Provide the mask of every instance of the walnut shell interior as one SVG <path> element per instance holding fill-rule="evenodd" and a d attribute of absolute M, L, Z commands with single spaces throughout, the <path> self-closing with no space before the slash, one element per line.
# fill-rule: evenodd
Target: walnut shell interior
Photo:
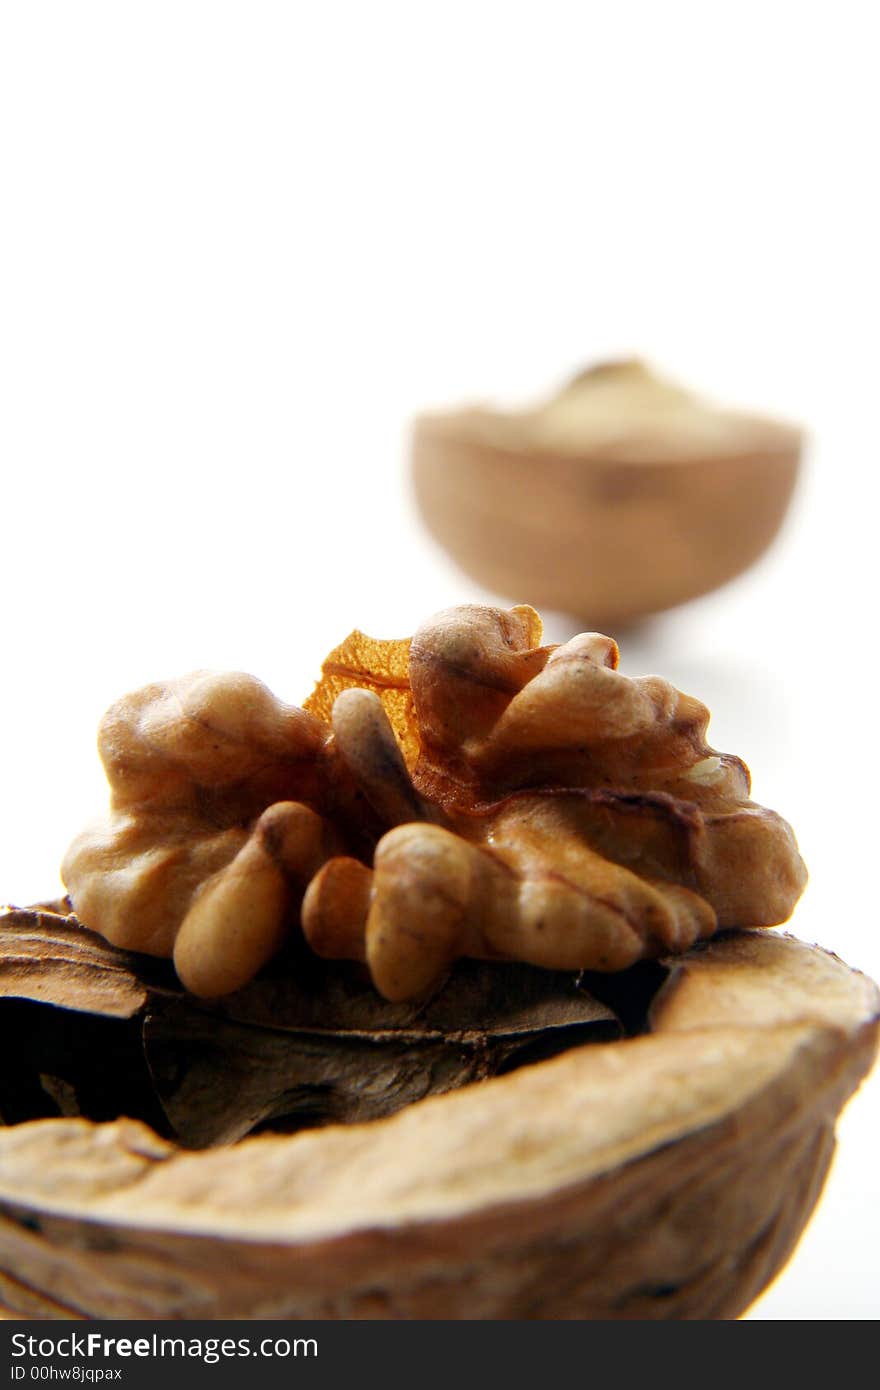
<path fill-rule="evenodd" d="M 98 1126 L 79 1119 L 43 1120 L 0 1132 L 0 1290 L 10 1307 L 33 1317 L 538 1318 L 725 1318 L 738 1316 L 786 1261 L 820 1191 L 832 1151 L 835 1115 L 869 1067 L 877 1045 L 878 995 L 873 984 L 820 949 L 775 934 L 736 931 L 669 962 L 670 974 L 652 1005 L 649 1034 L 583 1048 L 446 1096 L 425 1100 L 388 1119 L 285 1137 L 259 1137 L 200 1154 L 183 1152 L 134 1120 Z"/>

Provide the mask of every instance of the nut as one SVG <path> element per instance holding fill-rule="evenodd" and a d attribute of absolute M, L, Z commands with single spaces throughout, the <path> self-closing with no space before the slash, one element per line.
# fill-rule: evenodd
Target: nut
<path fill-rule="evenodd" d="M 356 633 L 333 652 L 305 711 L 284 705 L 251 676 L 198 674 L 149 688 L 114 705 L 101 727 L 100 746 L 113 793 L 110 821 L 77 838 L 62 868 L 79 920 L 126 949 L 173 957 L 182 982 L 196 995 L 220 996 L 246 983 L 277 950 L 298 919 L 316 953 L 367 962 L 378 990 L 391 1001 L 417 997 L 433 987 L 459 956 L 520 961 L 551 969 L 617 971 L 642 958 L 684 951 L 722 926 L 767 926 L 787 920 L 806 877 L 791 830 L 779 816 L 749 801 L 749 774 L 740 759 L 715 753 L 704 741 L 709 711 L 656 676 L 633 680 L 617 671 L 617 646 L 609 637 L 585 633 L 558 647 L 541 646 L 541 621 L 533 609 L 466 606 L 438 614 L 409 643 L 376 643 Z"/>

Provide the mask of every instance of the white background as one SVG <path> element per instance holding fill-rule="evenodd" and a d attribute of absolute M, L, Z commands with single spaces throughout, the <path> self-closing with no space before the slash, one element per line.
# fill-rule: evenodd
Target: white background
<path fill-rule="evenodd" d="M 252 670 L 293 703 L 307 694 L 323 653 L 356 624 L 378 636 L 406 635 L 431 610 L 483 596 L 423 535 L 406 489 L 406 424 L 417 408 L 480 395 L 514 401 L 551 387 L 581 363 L 632 350 L 711 393 L 807 422 L 813 437 L 804 481 L 780 543 L 746 578 L 623 641 L 624 670 L 665 674 L 712 706 L 712 742 L 750 762 L 757 796 L 793 821 L 813 877 L 792 928 L 879 977 L 876 695 L 878 273 L 876 9 L 869 3 L 409 3 L 26 3 L 4 5 L 0 46 L 2 180 L 0 336 L 3 674 L 0 689 L 0 897 L 26 903 L 58 892 L 57 864 L 69 838 L 106 800 L 93 740 L 99 714 L 117 695 L 144 682 L 202 666 Z M 875 1318 L 880 1311 L 879 1094 L 875 1078 L 846 1112 L 833 1179 L 793 1262 L 751 1315 L 768 1318 Z M 571 635 L 572 621 L 547 614 L 550 639 Z"/>

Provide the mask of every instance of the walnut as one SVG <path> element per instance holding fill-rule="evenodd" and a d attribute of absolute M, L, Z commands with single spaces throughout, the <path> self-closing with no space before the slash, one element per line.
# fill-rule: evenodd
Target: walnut
<path fill-rule="evenodd" d="M 113 794 L 109 821 L 80 835 L 67 853 L 62 870 L 78 919 L 123 948 L 173 958 L 181 980 L 193 994 L 219 997 L 246 983 L 275 954 L 298 919 L 318 955 L 367 961 L 375 986 L 390 1001 L 418 997 L 436 985 L 456 959 L 510 960 L 558 970 L 620 971 L 642 958 L 683 951 L 721 926 L 769 926 L 787 919 L 805 883 L 805 871 L 787 822 L 749 800 L 749 774 L 741 760 L 714 752 L 705 742 L 708 710 L 657 676 L 632 680 L 617 671 L 618 647 L 609 637 L 585 633 L 560 646 L 541 646 L 541 621 L 533 609 L 465 606 L 436 615 L 408 643 L 376 643 L 356 633 L 332 653 L 305 710 L 282 704 L 253 676 L 199 673 L 128 696 L 112 708 L 101 725 L 100 748 Z"/>
<path fill-rule="evenodd" d="M 83 833 L 69 848 L 61 871 L 81 919 L 116 945 L 153 955 L 174 957 L 178 973 L 195 994 L 223 995 L 249 980 L 279 948 L 288 926 L 291 902 L 330 855 L 355 847 L 365 853 L 377 836 L 369 815 L 353 806 L 360 792 L 335 749 L 330 728 L 303 710 L 282 704 L 256 679 L 246 675 L 199 672 L 169 683 L 152 685 L 115 703 L 102 722 L 98 743 L 113 795 L 109 820 Z"/>

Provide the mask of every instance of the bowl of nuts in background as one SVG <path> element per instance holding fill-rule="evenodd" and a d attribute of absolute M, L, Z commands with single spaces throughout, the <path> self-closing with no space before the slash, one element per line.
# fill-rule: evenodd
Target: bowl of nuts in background
<path fill-rule="evenodd" d="M 784 521 L 798 476 L 802 447 L 801 430 L 775 420 L 715 406 L 656 374 L 638 359 L 598 364 L 578 374 L 558 393 L 537 406 L 508 411 L 478 406 L 418 416 L 412 431 L 411 467 L 416 499 L 426 527 L 470 577 L 494 592 L 532 595 L 533 601 L 612 631 L 710 592 L 750 568 L 772 543 Z"/>

